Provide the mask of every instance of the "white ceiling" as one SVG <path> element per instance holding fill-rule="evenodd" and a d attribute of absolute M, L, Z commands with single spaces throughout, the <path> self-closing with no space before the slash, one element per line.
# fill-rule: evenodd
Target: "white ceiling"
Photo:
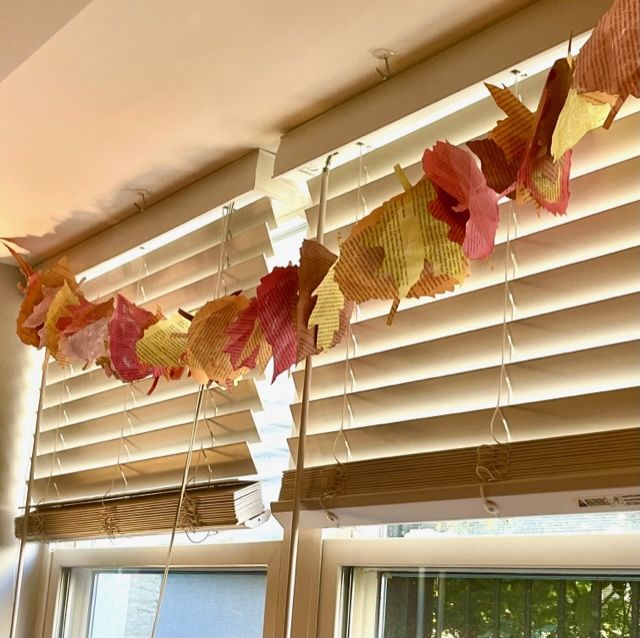
<path fill-rule="evenodd" d="M 282 133 L 379 82 L 371 50 L 385 46 L 398 52 L 391 65 L 397 72 L 463 39 L 531 3 L 527 0 L 336 0 L 309 1 L 289 0 L 223 2 L 212 0 L 32 0 L 3 0 L 5 30 L 12 29 L 12 45 L 0 48 L 0 237 L 19 237 L 36 262 L 135 212 L 136 190 L 146 189 L 152 202 L 257 147 L 275 148 Z"/>

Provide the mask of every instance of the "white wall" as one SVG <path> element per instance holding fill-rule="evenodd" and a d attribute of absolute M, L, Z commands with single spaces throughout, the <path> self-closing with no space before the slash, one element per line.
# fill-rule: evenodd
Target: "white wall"
<path fill-rule="evenodd" d="M 21 298 L 16 286 L 20 279 L 17 269 L 10 265 L 0 264 L 0 609 L 0 638 L 4 638 L 9 635 L 18 545 L 13 532 L 13 520 L 24 498 L 24 481 L 27 474 L 27 461 L 30 454 L 39 387 L 41 354 L 21 343 L 15 333 L 15 321 Z M 40 635 L 36 620 L 42 598 L 39 591 L 45 547 L 33 544 L 27 547 L 20 622 L 18 628 L 18 638 L 35 638 Z"/>

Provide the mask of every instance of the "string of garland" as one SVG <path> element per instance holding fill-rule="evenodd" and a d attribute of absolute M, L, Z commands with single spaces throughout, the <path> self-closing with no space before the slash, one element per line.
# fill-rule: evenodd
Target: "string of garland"
<path fill-rule="evenodd" d="M 451 291 L 468 277 L 470 261 L 488 258 L 492 254 L 499 221 L 498 200 L 504 196 L 560 216 L 567 212 L 572 149 L 589 130 L 610 126 L 628 95 L 640 97 L 640 0 L 617 0 L 602 18 L 577 57 L 557 60 L 549 72 L 535 113 L 529 110 L 508 88 L 487 85 L 488 91 L 505 115 L 484 138 L 467 143 L 468 150 L 440 140 L 423 155 L 424 176 L 412 186 L 398 165 L 395 169 L 404 191 L 355 223 L 338 256 L 313 241 L 303 241 L 299 266 L 278 267 L 261 279 L 254 298 L 239 292 L 207 302 L 194 316 L 182 311 L 169 317 L 141 308 L 121 295 L 96 304 L 86 299 L 64 259 L 48 270 L 35 273 L 25 259 L 10 248 L 25 277 L 24 294 L 17 321 L 17 335 L 26 344 L 46 349 L 61 365 L 97 363 L 104 371 L 126 383 L 153 377 L 150 393 L 160 378 L 179 379 L 188 372 L 198 383 L 230 387 L 254 367 L 263 370 L 273 357 L 273 378 L 305 358 L 338 345 L 346 333 L 353 306 L 374 299 L 390 300 L 390 324 L 402 298 L 433 296 Z"/>

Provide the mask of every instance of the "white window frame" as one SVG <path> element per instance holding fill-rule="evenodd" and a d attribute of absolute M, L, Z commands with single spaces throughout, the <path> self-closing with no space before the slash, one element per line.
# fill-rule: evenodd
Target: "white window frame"
<path fill-rule="evenodd" d="M 200 569 L 208 571 L 266 569 L 267 578 L 263 632 L 263 638 L 276 638 L 278 598 L 281 585 L 279 581 L 282 543 L 278 541 L 245 543 L 224 543 L 199 546 L 176 546 L 173 551 L 171 569 Z M 75 548 L 54 548 L 50 556 L 48 583 L 46 594 L 46 603 L 40 611 L 39 626 L 43 627 L 43 637 L 50 638 L 57 636 L 59 618 L 64 570 L 72 568 L 92 568 L 99 569 L 120 568 L 127 569 L 164 568 L 167 555 L 167 547 Z"/>
<path fill-rule="evenodd" d="M 557 571 L 617 574 L 640 573 L 640 534 L 617 534 L 441 537 L 372 539 L 368 538 L 322 539 L 319 530 L 302 530 L 293 618 L 294 635 L 298 638 L 341 638 L 342 608 L 342 576 L 344 567 L 421 567 L 434 570 L 481 571 Z M 266 569 L 267 579 L 263 638 L 280 638 L 284 635 L 283 616 L 286 597 L 286 566 L 288 542 L 285 534 L 285 540 L 247 543 L 224 543 L 201 546 L 176 546 L 173 554 L 172 569 L 240 570 L 245 569 Z M 74 567 L 97 568 L 163 568 L 166 558 L 166 547 L 60 548 L 51 551 L 46 601 L 41 610 L 40 626 L 44 628 L 43 637 L 53 638 L 57 626 L 63 570 Z"/>
<path fill-rule="evenodd" d="M 328 539 L 323 542 L 323 556 L 320 583 L 317 630 L 317 638 L 341 638 L 342 606 L 342 576 L 344 567 L 421 567 L 435 570 L 482 571 L 556 571 L 602 573 L 640 573 L 640 536 L 635 534 L 592 534 L 586 535 L 567 534 L 561 535 L 511 536 L 489 536 L 367 539 Z"/>

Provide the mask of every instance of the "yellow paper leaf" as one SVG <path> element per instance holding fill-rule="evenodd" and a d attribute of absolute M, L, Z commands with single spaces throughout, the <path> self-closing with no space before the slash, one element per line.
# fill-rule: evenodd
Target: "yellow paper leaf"
<path fill-rule="evenodd" d="M 149 365 L 163 367 L 180 367 L 185 365 L 185 355 L 187 347 L 187 335 L 191 321 L 176 313 L 171 317 L 159 321 L 146 328 L 143 336 L 136 344 L 136 353 L 141 362 Z"/>
<path fill-rule="evenodd" d="M 426 215 L 427 205 L 426 198 L 417 197 L 401 169 L 397 165 L 395 169 L 405 189 L 405 193 L 386 202 L 383 206 L 383 211 L 379 223 L 372 225 L 364 237 L 364 243 L 368 248 L 380 247 L 384 249 L 384 256 L 380 270 L 383 275 L 388 275 L 395 282 L 398 292 L 398 297 L 406 297 L 408 292 L 420 277 L 424 266 L 426 248 L 422 240 L 420 214 Z"/>
<path fill-rule="evenodd" d="M 433 217 L 428 210 L 428 203 L 436 198 L 436 191 L 426 176 L 408 191 L 385 203 L 355 225 L 349 237 L 341 246 L 340 257 L 335 267 L 335 279 L 345 296 L 359 303 L 372 299 L 398 299 L 402 296 L 415 297 L 435 294 L 450 289 L 465 278 L 467 273 L 467 262 L 460 245 L 450 240 L 448 236 L 449 229 L 446 223 Z"/>
<path fill-rule="evenodd" d="M 57 327 L 57 323 L 60 318 L 67 315 L 67 306 L 78 304 L 79 298 L 70 287 L 66 279 L 65 279 L 50 305 L 43 328 L 43 343 L 48 349 L 50 353 L 54 358 L 58 358 L 58 353 L 60 336 L 60 332 Z M 66 361 L 59 358 L 60 364 Z"/>
<path fill-rule="evenodd" d="M 611 110 L 611 104 L 599 100 L 596 95 L 580 94 L 572 87 L 569 92 L 563 108 L 558 118 L 552 137 L 551 151 L 554 161 L 558 161 L 566 151 L 574 147 L 587 132 L 600 127 L 604 124 Z"/>
<path fill-rule="evenodd" d="M 332 347 L 335 333 L 340 330 L 341 313 L 345 306 L 346 300 L 335 280 L 335 269 L 333 265 L 329 270 L 320 284 L 313 293 L 317 300 L 308 322 L 309 329 L 318 326 L 316 345 L 318 349 L 326 350 Z"/>

